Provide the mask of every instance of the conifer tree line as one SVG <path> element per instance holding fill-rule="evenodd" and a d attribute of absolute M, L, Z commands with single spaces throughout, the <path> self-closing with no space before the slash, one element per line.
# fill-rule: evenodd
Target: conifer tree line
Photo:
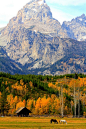
<path fill-rule="evenodd" d="M 21 107 L 27 107 L 32 113 L 32 115 L 42 115 L 49 114 L 53 115 L 54 114 L 62 116 L 62 117 L 66 115 L 72 115 L 75 117 L 86 116 L 86 75 L 82 74 L 70 74 L 57 76 L 39 75 L 21 75 L 17 74 L 13 75 L 6 73 L 2 73 L 1 71 L 0 76 L 0 115 L 15 115 L 16 110 Z"/>

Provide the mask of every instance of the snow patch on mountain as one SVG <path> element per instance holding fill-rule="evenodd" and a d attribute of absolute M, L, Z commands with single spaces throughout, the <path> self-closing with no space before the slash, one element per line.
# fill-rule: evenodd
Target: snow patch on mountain
<path fill-rule="evenodd" d="M 42 1 L 38 1 L 39 6 L 40 5 L 44 4 L 44 0 L 40 0 Z"/>

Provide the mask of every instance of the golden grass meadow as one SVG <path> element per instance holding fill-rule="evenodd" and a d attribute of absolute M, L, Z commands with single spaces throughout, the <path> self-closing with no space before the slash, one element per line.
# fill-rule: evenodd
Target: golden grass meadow
<path fill-rule="evenodd" d="M 63 118 L 61 119 L 65 119 L 67 122 L 67 124 L 63 124 L 57 123 L 59 124 L 50 123 L 50 121 L 52 118 L 57 120 L 58 121 L 62 118 L 54 117 L 0 117 L 0 129 L 86 129 L 86 118 Z"/>

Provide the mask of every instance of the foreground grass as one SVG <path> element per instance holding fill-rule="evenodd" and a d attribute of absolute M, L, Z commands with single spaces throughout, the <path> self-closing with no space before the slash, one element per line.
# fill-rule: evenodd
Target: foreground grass
<path fill-rule="evenodd" d="M 86 119 L 84 118 L 62 118 L 68 121 L 66 122 L 69 124 L 65 125 L 67 124 L 56 124 L 52 123 L 51 125 L 50 120 L 52 118 L 57 119 L 58 122 L 61 118 L 51 117 L 39 117 L 41 118 L 37 117 L 2 117 L 4 118 L 0 117 L 0 129 L 85 129 L 86 127 Z"/>

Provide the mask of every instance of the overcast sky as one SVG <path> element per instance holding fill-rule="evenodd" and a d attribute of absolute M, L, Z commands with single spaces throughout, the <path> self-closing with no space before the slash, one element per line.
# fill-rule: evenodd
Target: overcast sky
<path fill-rule="evenodd" d="M 69 21 L 74 18 L 83 14 L 83 12 L 86 16 L 86 0 L 46 0 L 46 2 L 50 8 L 54 18 L 55 18 L 62 24 L 63 21 Z M 2 27 L 6 26 L 11 18 L 17 15 L 18 10 L 19 10 L 30 1 L 32 0 L 2 0 L 0 3 L 0 27 Z"/>

